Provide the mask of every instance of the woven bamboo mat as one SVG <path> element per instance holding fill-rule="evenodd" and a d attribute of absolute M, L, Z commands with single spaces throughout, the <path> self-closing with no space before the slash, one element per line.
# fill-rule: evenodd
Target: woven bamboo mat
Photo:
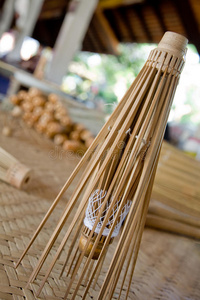
<path fill-rule="evenodd" d="M 37 299 L 35 293 L 44 275 L 45 265 L 33 284 L 28 289 L 25 285 L 50 235 L 67 199 L 67 193 L 53 215 L 47 223 L 44 229 L 18 268 L 14 269 L 14 262 L 17 261 L 39 223 L 53 200 L 79 160 L 75 155 L 68 155 L 57 148 L 50 142 L 32 130 L 25 127 L 23 122 L 11 120 L 11 124 L 14 129 L 13 136 L 9 137 L 0 136 L 0 145 L 21 161 L 32 168 L 34 172 L 32 180 L 25 190 L 20 191 L 0 181 L 0 277 L 0 300 L 15 299 L 19 300 L 26 299 Z M 130 294 L 129 299 L 137 299 L 141 300 L 152 299 L 169 300 L 173 299 L 200 300 L 200 242 L 181 236 L 146 228 L 143 237 Z M 67 279 L 63 277 L 59 280 L 59 273 L 62 268 L 63 258 L 60 258 L 43 289 L 40 299 L 61 299 L 66 291 Z M 1 129 L 5 118 L 0 112 L 0 127 Z M 117 291 L 113 298 L 117 300 Z M 95 299 L 95 293 L 89 299 Z M 54 249 L 50 256 L 54 254 Z M 122 294 L 120 299 L 124 299 Z"/>

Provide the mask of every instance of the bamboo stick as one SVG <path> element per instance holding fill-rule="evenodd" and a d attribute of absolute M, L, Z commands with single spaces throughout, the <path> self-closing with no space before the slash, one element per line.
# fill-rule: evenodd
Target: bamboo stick
<path fill-rule="evenodd" d="M 183 213 L 180 209 L 176 209 L 171 206 L 167 204 L 167 205 L 154 199 L 151 199 L 150 205 L 149 208 L 149 213 L 154 215 L 158 215 L 158 216 L 184 223 L 196 227 L 200 227 L 200 219 L 199 217 L 195 217 L 189 214 L 189 212 Z"/>
<path fill-rule="evenodd" d="M 191 225 L 185 224 L 172 219 L 168 219 L 163 217 L 159 217 L 158 215 L 148 214 L 147 217 L 146 223 L 148 227 L 151 227 L 159 229 L 166 231 L 177 233 L 177 232 L 180 234 L 190 236 L 197 239 L 200 239 L 200 228 L 195 227 Z"/>

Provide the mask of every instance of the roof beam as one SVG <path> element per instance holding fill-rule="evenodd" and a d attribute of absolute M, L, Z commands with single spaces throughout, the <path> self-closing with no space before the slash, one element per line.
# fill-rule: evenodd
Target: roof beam
<path fill-rule="evenodd" d="M 8 53 L 7 58 L 8 61 L 20 61 L 21 57 L 20 53 L 22 45 L 26 36 L 32 36 L 32 34 L 41 11 L 44 0 L 36 0 L 32 1 L 29 1 L 31 2 L 27 5 L 27 9 L 25 12 L 25 18 L 22 12 L 19 18 L 21 18 L 22 22 L 21 28 L 18 27 L 18 33 L 14 49 L 10 52 Z M 21 9 L 20 3 L 18 3 L 18 8 L 17 6 L 19 13 Z"/>
<path fill-rule="evenodd" d="M 54 82 L 60 85 L 62 82 L 63 77 L 67 74 L 68 67 L 74 56 L 77 50 L 80 49 L 83 40 L 95 10 L 98 4 L 98 0 L 83 0 L 78 2 L 72 1 L 67 14 L 66 15 L 61 28 L 54 47 L 54 52 L 53 57 L 46 74 L 46 79 Z"/>
<path fill-rule="evenodd" d="M 96 17 L 99 23 L 100 25 L 101 23 L 101 28 L 104 33 L 104 42 L 106 42 L 110 52 L 116 55 L 118 55 L 119 54 L 118 50 L 118 46 L 119 42 L 116 37 L 113 30 L 112 29 L 109 23 L 105 17 L 101 9 L 99 8 L 97 8 L 95 12 Z"/>
<path fill-rule="evenodd" d="M 160 2 L 161 1 L 153 0 L 151 1 L 151 5 L 158 20 L 163 31 L 163 33 L 167 31 L 167 28 L 163 20 L 162 15 L 159 4 Z"/>
<path fill-rule="evenodd" d="M 128 15 L 128 12 L 126 7 L 123 7 L 119 9 L 120 14 L 129 32 L 130 36 L 134 42 L 138 42 L 137 41 L 136 37 L 133 31 L 132 25 L 131 24 L 130 19 Z M 130 9 L 131 11 L 131 6 Z"/>
<path fill-rule="evenodd" d="M 110 25 L 110 26 L 113 30 L 118 41 L 121 41 L 121 35 L 120 24 L 119 19 L 120 21 L 121 17 L 118 9 L 114 8 L 116 9 L 112 9 L 106 10 L 105 9 L 104 14 Z M 117 19 L 118 21 L 118 22 L 116 21 Z"/>
<path fill-rule="evenodd" d="M 196 47 L 199 54 L 200 54 L 200 40 L 199 38 L 200 34 L 199 27 L 189 1 L 187 0 L 181 1 L 183 0 L 174 0 L 173 2 L 175 5 L 181 19 L 182 23 L 184 27 L 189 40 L 189 42 L 193 43 Z"/>
<path fill-rule="evenodd" d="M 15 4 L 13 0 L 8 0 L 4 2 L 3 5 L 2 11 L 0 15 L 1 16 L 0 23 L 0 39 L 4 32 L 5 32 L 9 30 L 13 19 L 14 11 L 14 6 Z"/>
<path fill-rule="evenodd" d="M 152 36 L 146 23 L 145 19 L 143 15 L 142 8 L 143 8 L 142 5 L 136 5 L 135 4 L 134 9 L 139 18 L 143 28 L 148 40 L 148 42 L 152 42 L 153 41 Z"/>
<path fill-rule="evenodd" d="M 129 5 L 139 3 L 144 2 L 144 0 L 100 0 L 99 3 L 99 7 L 101 7 L 103 9 L 107 9 L 114 8 L 125 5 Z"/>

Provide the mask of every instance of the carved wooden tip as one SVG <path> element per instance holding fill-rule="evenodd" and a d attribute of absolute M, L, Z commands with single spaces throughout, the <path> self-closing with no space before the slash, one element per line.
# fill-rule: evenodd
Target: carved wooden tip
<path fill-rule="evenodd" d="M 164 50 L 168 52 L 172 52 L 174 54 L 179 57 L 184 55 L 186 51 L 186 48 L 188 43 L 188 39 L 180 34 L 168 31 L 168 32 L 165 33 L 158 45 L 158 48 Z"/>

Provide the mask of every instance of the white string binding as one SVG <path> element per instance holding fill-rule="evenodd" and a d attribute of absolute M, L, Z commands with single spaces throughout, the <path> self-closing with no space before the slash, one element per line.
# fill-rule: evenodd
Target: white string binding
<path fill-rule="evenodd" d="M 92 230 L 100 210 L 103 204 L 103 200 L 108 192 L 101 190 L 98 189 L 90 196 L 88 205 L 86 211 L 85 215 L 84 224 L 87 227 L 91 230 Z M 116 237 L 119 233 L 122 224 L 128 213 L 129 212 L 132 201 L 128 200 L 124 207 L 122 209 L 121 213 L 119 217 L 116 225 L 111 236 L 112 237 Z M 117 211 L 120 204 L 120 199 L 114 206 L 112 212 L 104 229 L 102 235 L 104 236 L 108 236 L 111 227 L 115 219 L 115 215 Z M 99 233 L 103 223 L 105 215 L 108 210 L 110 206 L 111 205 L 107 202 L 105 208 L 95 229 L 95 233 Z M 97 206 L 96 210 L 93 208 Z M 111 201 L 112 203 L 112 199 L 111 197 Z"/>

